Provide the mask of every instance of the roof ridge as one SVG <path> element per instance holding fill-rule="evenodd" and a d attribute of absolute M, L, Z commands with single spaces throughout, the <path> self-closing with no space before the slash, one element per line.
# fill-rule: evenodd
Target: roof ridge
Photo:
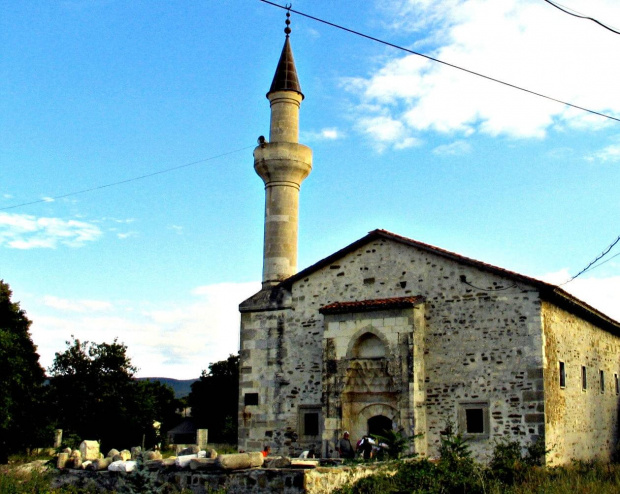
<path fill-rule="evenodd" d="M 614 327 L 615 331 L 620 332 L 620 323 L 592 306 L 567 292 L 558 286 L 547 282 L 459 254 L 428 244 L 381 229 L 376 229 L 371 231 L 365 236 L 359 239 L 281 282 L 279 286 L 287 287 L 315 271 L 367 243 L 379 237 L 389 239 L 425 250 L 451 259 L 457 262 L 464 263 L 499 275 L 518 280 L 533 286 L 540 290 L 541 294 L 546 296 L 548 300 L 558 299 L 571 307 L 573 311 L 584 310 L 606 323 Z"/>

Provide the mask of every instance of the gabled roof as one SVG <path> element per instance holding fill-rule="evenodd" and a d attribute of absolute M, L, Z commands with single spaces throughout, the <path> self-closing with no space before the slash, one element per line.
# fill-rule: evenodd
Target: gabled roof
<path fill-rule="evenodd" d="M 336 314 L 345 313 L 364 312 L 381 310 L 400 309 L 413 307 L 419 304 L 426 299 L 422 296 L 413 296 L 411 297 L 401 297 L 358 301 L 342 302 L 337 302 L 329 304 L 319 309 L 320 314 Z"/>
<path fill-rule="evenodd" d="M 542 299 L 552 303 L 582 318 L 600 326 L 620 336 L 620 323 L 563 290 L 559 287 L 524 275 L 479 261 L 427 244 L 380 229 L 376 229 L 370 232 L 365 236 L 336 252 L 283 281 L 277 287 L 290 289 L 294 283 L 307 277 L 316 271 L 332 264 L 339 259 L 367 244 L 374 241 L 383 239 L 393 241 L 419 249 L 454 261 L 460 264 L 467 265 L 511 280 L 529 285 L 538 290 Z"/>
<path fill-rule="evenodd" d="M 299 93 L 303 98 L 304 96 L 301 89 L 297 74 L 291 46 L 288 35 L 287 35 L 270 89 L 267 94 L 277 91 L 293 91 Z"/>

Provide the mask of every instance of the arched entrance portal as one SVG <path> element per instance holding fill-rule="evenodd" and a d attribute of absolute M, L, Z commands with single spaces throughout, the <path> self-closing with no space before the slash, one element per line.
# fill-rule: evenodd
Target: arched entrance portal
<path fill-rule="evenodd" d="M 381 415 L 377 415 L 368 419 L 367 423 L 368 427 L 368 435 L 376 435 L 385 436 L 387 431 L 392 430 L 392 420 L 385 416 Z"/>

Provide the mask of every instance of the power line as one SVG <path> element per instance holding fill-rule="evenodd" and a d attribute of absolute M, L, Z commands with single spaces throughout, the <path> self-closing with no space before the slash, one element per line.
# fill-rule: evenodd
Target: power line
<path fill-rule="evenodd" d="M 0 208 L 1 211 L 18 208 L 19 207 L 41 203 L 64 198 L 115 186 L 143 179 L 162 174 L 209 161 L 229 155 L 255 147 L 252 145 L 203 159 L 164 169 L 147 174 L 130 178 L 123 180 L 68 193 L 39 200 L 22 203 Z"/>
<path fill-rule="evenodd" d="M 565 13 L 575 17 L 592 21 L 604 28 L 616 34 L 620 34 L 620 32 L 614 29 L 591 17 L 579 14 L 575 11 L 571 12 L 565 7 L 561 6 L 549 0 L 542 0 Z"/>
<path fill-rule="evenodd" d="M 521 91 L 577 109 L 609 119 L 620 122 L 620 118 L 599 112 L 546 95 L 488 76 L 424 54 L 366 34 L 345 27 L 322 19 L 267 0 L 259 0 L 262 2 L 294 13 L 307 18 L 373 41 L 401 50 L 462 71 Z"/>
<path fill-rule="evenodd" d="M 615 245 L 620 241 L 620 235 L 615 241 L 614 241 L 598 256 L 592 261 L 583 269 L 581 271 L 565 282 L 557 286 L 562 286 L 572 281 L 582 274 L 603 264 L 603 263 L 597 266 L 593 266 L 597 262 L 610 252 Z M 617 253 L 616 255 L 604 262 L 609 261 L 618 255 Z"/>
<path fill-rule="evenodd" d="M 598 264 L 593 266 L 586 271 L 584 272 L 588 272 L 597 268 L 598 268 L 603 265 L 617 257 L 620 256 L 620 253 L 618 253 L 613 256 Z"/>

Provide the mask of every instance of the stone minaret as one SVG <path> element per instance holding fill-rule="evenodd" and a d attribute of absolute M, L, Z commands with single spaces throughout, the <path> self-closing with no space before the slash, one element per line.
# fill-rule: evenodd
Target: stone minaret
<path fill-rule="evenodd" d="M 289 38 L 290 30 L 287 12 L 286 38 L 274 78 L 267 96 L 270 102 L 271 112 L 269 143 L 261 136 L 259 140 L 259 146 L 254 149 L 254 167 L 257 173 L 264 181 L 266 194 L 262 288 L 267 288 L 274 285 L 296 273 L 297 267 L 298 215 L 299 193 L 301 183 L 308 175 L 312 168 L 312 150 L 298 142 L 299 117 L 300 104 L 304 97 L 298 79 Z"/>

